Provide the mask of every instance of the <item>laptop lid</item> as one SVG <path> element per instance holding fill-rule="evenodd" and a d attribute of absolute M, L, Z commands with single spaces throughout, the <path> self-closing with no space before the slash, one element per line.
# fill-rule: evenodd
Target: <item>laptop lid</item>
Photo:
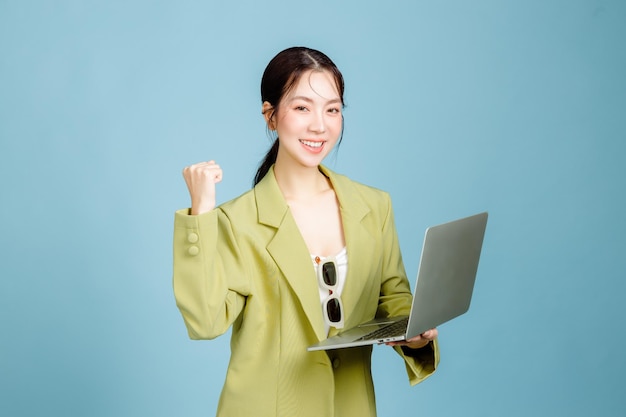
<path fill-rule="evenodd" d="M 467 312 L 470 305 L 486 227 L 488 213 L 484 212 L 475 215 L 431 227 L 426 230 L 418 271 L 413 300 L 406 337 L 411 338 Z"/>

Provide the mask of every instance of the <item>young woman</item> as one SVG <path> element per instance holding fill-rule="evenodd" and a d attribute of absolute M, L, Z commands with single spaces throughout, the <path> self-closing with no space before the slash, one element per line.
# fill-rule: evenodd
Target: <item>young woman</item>
<path fill-rule="evenodd" d="M 327 351 L 307 352 L 307 347 L 337 332 L 343 326 L 353 326 L 373 318 L 409 314 L 411 294 L 403 265 L 389 195 L 383 192 L 355 182 L 324 167 L 320 164 L 342 138 L 344 78 L 332 61 L 321 52 L 297 46 L 280 52 L 267 66 L 261 84 L 262 112 L 269 130 L 276 133 L 276 140 L 256 174 L 254 189 L 216 208 L 215 185 L 222 180 L 222 171 L 215 161 L 202 162 L 185 168 L 183 174 L 191 196 L 191 208 L 176 212 L 174 240 L 174 289 L 177 303 L 192 339 L 212 339 L 224 333 L 232 326 L 231 358 L 218 409 L 218 416 L 359 417 L 376 415 L 371 369 L 371 346 Z M 410 383 L 415 385 L 433 373 L 440 358 L 434 329 L 408 341 L 392 344 L 405 361 Z M 327 268 L 331 268 L 333 282 L 323 282 Z"/>

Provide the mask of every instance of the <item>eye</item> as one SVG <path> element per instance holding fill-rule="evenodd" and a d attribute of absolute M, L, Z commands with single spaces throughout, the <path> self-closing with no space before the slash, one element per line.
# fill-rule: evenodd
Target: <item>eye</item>
<path fill-rule="evenodd" d="M 339 108 L 334 107 L 329 109 L 328 108 L 328 112 L 333 114 L 337 114 L 341 113 L 341 109 Z"/>
<path fill-rule="evenodd" d="M 295 106 L 295 110 L 300 111 L 308 111 L 308 109 L 304 106 Z"/>

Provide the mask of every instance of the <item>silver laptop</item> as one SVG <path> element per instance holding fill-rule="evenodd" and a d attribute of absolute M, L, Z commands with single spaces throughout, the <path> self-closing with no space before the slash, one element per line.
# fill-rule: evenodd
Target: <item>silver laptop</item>
<path fill-rule="evenodd" d="M 430 227 L 426 231 L 418 271 L 410 315 L 383 319 L 375 319 L 350 329 L 345 330 L 334 336 L 309 347 L 309 351 L 361 346 L 409 339 L 438 326 L 468 311 L 474 286 L 488 215 L 485 211 L 469 217 Z"/>

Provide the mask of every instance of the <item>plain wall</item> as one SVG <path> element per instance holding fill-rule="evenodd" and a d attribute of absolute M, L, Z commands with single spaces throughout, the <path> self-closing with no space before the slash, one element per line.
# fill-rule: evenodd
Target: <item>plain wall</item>
<path fill-rule="evenodd" d="M 326 162 L 332 169 L 391 193 L 407 271 L 413 281 L 425 227 L 488 209 L 490 218 L 470 312 L 440 328 L 442 363 L 436 374 L 418 387 L 409 387 L 402 362 L 386 347 L 375 348 L 374 367 L 379 415 L 458 416 L 621 416 L 626 415 L 624 335 L 626 264 L 625 180 L 626 176 L 626 2 L 613 0 L 493 1 L 319 1 L 315 2 L 243 1 L 0 1 L 0 409 L 2 416 L 213 416 L 229 357 L 228 335 L 213 341 L 190 341 L 174 302 L 171 285 L 173 212 L 190 204 L 180 170 L 187 164 L 216 158 L 226 173 L 218 195 L 223 202 L 246 191 L 269 143 L 260 112 L 259 82 L 265 65 L 278 51 L 297 44 L 324 50 L 342 68 L 346 81 L 345 135 L 340 150 Z"/>

